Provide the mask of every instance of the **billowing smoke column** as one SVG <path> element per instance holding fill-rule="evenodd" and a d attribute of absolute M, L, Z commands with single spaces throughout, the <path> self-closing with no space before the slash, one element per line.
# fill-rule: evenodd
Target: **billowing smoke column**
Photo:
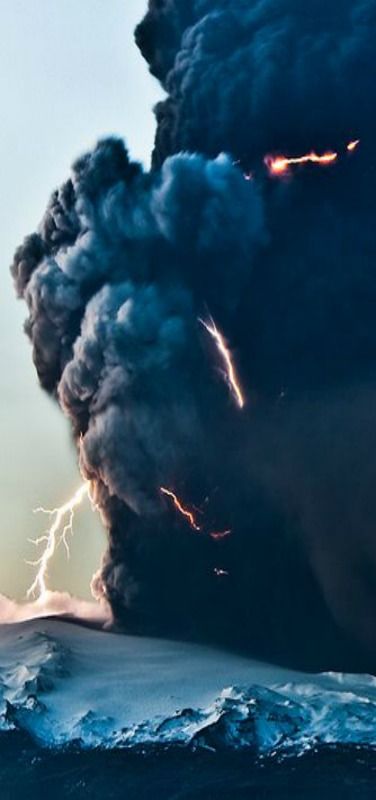
<path fill-rule="evenodd" d="M 17 290 L 30 311 L 26 325 L 40 382 L 56 398 L 71 421 L 83 472 L 110 534 L 108 549 L 94 588 L 108 597 L 116 617 L 130 629 L 220 638 L 271 657 L 317 666 L 373 667 L 376 653 L 376 380 L 376 250 L 374 166 L 376 52 L 373 43 L 376 0 L 303 3 L 299 0 L 150 0 L 148 13 L 135 33 L 139 47 L 167 94 L 156 110 L 157 132 L 151 173 L 131 162 L 122 141 L 109 138 L 75 163 L 70 180 L 53 195 L 39 230 L 18 248 L 12 269 Z M 275 159 L 285 167 L 271 171 Z"/>

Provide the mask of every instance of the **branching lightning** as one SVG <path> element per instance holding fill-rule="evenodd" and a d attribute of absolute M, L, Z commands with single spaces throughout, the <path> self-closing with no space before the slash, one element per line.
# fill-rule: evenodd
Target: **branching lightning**
<path fill-rule="evenodd" d="M 32 541 L 36 546 L 46 543 L 41 557 L 35 562 L 26 562 L 39 568 L 35 578 L 27 592 L 28 597 L 36 595 L 39 597 L 43 596 L 47 590 L 47 579 L 48 567 L 51 560 L 60 544 L 64 544 L 68 557 L 69 553 L 68 535 L 73 533 L 73 526 L 75 510 L 86 496 L 90 497 L 90 483 L 85 481 L 68 501 L 61 506 L 52 509 L 48 509 L 41 507 L 34 509 L 34 513 L 42 513 L 48 515 L 52 520 L 52 524 L 45 534 Z"/>
<path fill-rule="evenodd" d="M 208 322 L 200 318 L 199 321 L 214 340 L 218 351 L 222 359 L 225 369 L 225 376 L 232 393 L 237 404 L 240 409 L 243 409 L 245 404 L 245 400 L 238 380 L 230 351 L 221 332 L 218 329 L 213 319 Z"/>

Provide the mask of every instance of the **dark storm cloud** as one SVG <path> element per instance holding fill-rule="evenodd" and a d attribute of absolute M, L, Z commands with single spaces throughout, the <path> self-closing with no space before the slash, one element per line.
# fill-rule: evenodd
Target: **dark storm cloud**
<path fill-rule="evenodd" d="M 374 33 L 376 2 L 280 0 L 195 0 L 151 0 L 146 18 L 135 32 L 138 44 L 168 95 L 158 106 L 154 169 L 148 174 L 130 160 L 122 141 L 108 138 L 74 164 L 71 179 L 53 195 L 41 226 L 17 251 L 12 271 L 18 294 L 26 300 L 29 312 L 26 324 L 40 381 L 57 398 L 73 425 L 83 475 L 94 482 L 94 494 L 109 534 L 109 546 L 94 590 L 106 592 L 117 619 L 144 630 L 224 638 L 274 657 L 315 666 L 374 666 L 376 643 L 374 631 L 376 550 L 373 534 L 376 513 L 373 486 L 376 469 L 375 369 L 376 359 L 376 244 L 373 140 L 375 131 Z M 293 170 L 281 180 L 270 178 L 262 161 L 266 153 L 296 154 L 331 147 L 340 153 L 336 164 L 324 169 L 314 165 Z M 211 337 L 198 321 L 211 313 L 230 344 L 247 404 L 240 414 L 223 378 L 223 366 Z M 172 487 L 197 516 L 199 531 L 191 529 L 159 487 Z M 359 137 L 360 147 L 350 155 L 345 143 Z M 229 529 L 232 534 L 215 540 L 210 534 Z"/>

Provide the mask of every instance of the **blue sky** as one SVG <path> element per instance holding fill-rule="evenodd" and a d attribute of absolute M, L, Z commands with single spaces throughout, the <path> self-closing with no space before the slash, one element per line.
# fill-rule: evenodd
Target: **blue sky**
<path fill-rule="evenodd" d="M 66 500 L 79 483 L 75 453 L 70 441 L 68 425 L 61 413 L 39 388 L 32 365 L 30 347 L 21 330 L 26 309 L 15 299 L 8 267 L 14 250 L 28 232 L 34 230 L 40 219 L 51 191 L 67 176 L 72 160 L 103 135 L 114 133 L 124 136 L 134 157 L 148 164 L 154 133 L 152 107 L 160 95 L 160 89 L 150 75 L 133 41 L 133 29 L 145 10 L 147 0 L 0 0 L 0 23 L 2 46 L 0 52 L 0 95 L 2 108 L 0 131 L 1 168 L 0 213 L 1 254 L 0 375 L 0 478 L 2 514 L 0 544 L 0 592 L 21 599 L 34 573 L 24 561 L 37 556 L 28 539 L 39 534 L 46 527 L 46 519 L 31 512 L 39 504 L 52 507 Z M 99 521 L 90 509 L 83 509 L 77 517 L 70 561 L 66 562 L 63 549 L 51 570 L 51 588 L 67 589 L 82 596 L 87 596 L 90 577 L 97 565 L 105 540 Z"/>

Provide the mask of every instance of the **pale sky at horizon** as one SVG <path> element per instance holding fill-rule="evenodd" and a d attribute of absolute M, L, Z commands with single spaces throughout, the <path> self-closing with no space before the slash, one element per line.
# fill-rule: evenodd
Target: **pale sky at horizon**
<path fill-rule="evenodd" d="M 41 218 L 51 191 L 66 178 L 72 161 L 105 134 L 123 135 L 133 156 L 148 165 L 154 134 L 152 107 L 160 95 L 160 89 L 149 73 L 133 41 L 134 26 L 142 17 L 147 4 L 146 0 L 63 0 L 0 0 L 0 22 L 3 46 L 0 51 L 0 87 L 2 118 L 0 129 L 1 166 L 0 221 L 2 262 L 1 279 L 0 351 L 0 437 L 0 478 L 2 514 L 0 544 L 0 592 L 21 600 L 35 573 L 24 561 L 35 559 L 36 553 L 28 538 L 37 536 L 46 526 L 46 519 L 33 515 L 32 509 L 39 505 L 52 507 L 65 501 L 80 482 L 68 424 L 60 411 L 39 387 L 31 359 L 31 348 L 22 330 L 25 308 L 21 301 L 16 301 L 8 268 L 14 251 L 26 234 L 33 231 Z M 89 597 L 89 578 L 97 567 L 106 538 L 94 513 L 88 507 L 77 515 L 70 562 L 62 549 L 50 574 L 50 588 L 70 591 L 82 597 Z"/>

